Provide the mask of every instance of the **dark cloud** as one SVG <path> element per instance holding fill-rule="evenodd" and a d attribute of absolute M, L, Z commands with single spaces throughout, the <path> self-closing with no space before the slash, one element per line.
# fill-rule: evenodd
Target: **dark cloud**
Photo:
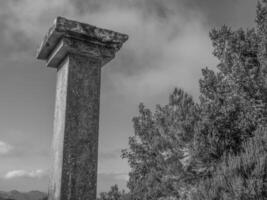
<path fill-rule="evenodd" d="M 13 18 L 8 12 L 4 12 L 0 12 L 0 19 L 1 17 L 0 24 L 0 28 L 1 26 L 0 33 L 0 47 L 1 45 L 0 52 L 0 57 L 3 62 L 4 57 L 6 59 L 11 57 L 10 55 L 14 53 L 15 54 L 27 50 L 29 50 L 29 48 L 32 44 L 31 40 L 30 40 L 24 32 L 18 29 L 16 29 L 11 26 L 13 22 Z M 10 7 L 6 4 L 3 5 L 1 5 L 1 10 L 2 11 L 2 9 L 8 11 Z"/>
<path fill-rule="evenodd" d="M 223 0 L 225 1 L 217 0 L 168 0 L 164 1 L 160 0 L 103 0 L 90 0 L 86 1 L 82 0 L 70 1 L 70 3 L 75 7 L 78 14 L 85 14 L 93 12 L 101 12 L 112 7 L 136 9 L 146 18 L 158 16 L 158 19 L 167 19 L 171 17 L 175 17 L 175 13 L 179 12 L 184 15 L 193 14 L 196 12 L 202 13 L 205 17 L 206 15 L 207 23 L 211 26 L 220 26 L 224 24 L 235 26 L 252 26 L 254 23 L 255 11 L 257 0 Z"/>
<path fill-rule="evenodd" d="M 72 1 L 70 0 L 70 4 L 72 4 L 76 10 L 76 13 L 80 15 L 85 15 L 90 13 L 94 13 L 106 11 L 109 9 L 115 8 L 122 9 L 133 9 L 135 10 L 145 18 L 157 17 L 158 20 L 170 17 L 173 14 L 179 10 L 182 12 L 184 10 L 179 8 L 184 6 L 184 2 L 180 1 L 172 0 L 160 1 L 162 0 L 111 0 L 113 1 L 107 0 L 87 0 L 89 1 L 80 0 Z"/>
<path fill-rule="evenodd" d="M 95 0 L 80 0 L 69 2 L 76 10 L 76 16 L 82 17 L 85 21 L 89 20 L 96 23 L 112 28 L 116 28 L 116 20 L 121 23 L 118 29 L 129 34 L 130 38 L 121 54 L 120 59 L 116 59 L 112 65 L 113 71 L 119 72 L 128 76 L 132 76 L 144 72 L 144 70 L 161 67 L 158 63 L 164 59 L 162 56 L 170 44 L 184 32 L 185 27 L 194 23 L 201 23 L 205 27 L 207 36 L 209 31 L 213 27 L 217 27 L 226 24 L 236 27 L 243 26 L 252 26 L 254 21 L 255 9 L 250 9 L 256 7 L 256 0 L 228 0 L 224 1 L 216 0 L 168 0 L 164 1 L 160 0 L 103 0 L 99 1 Z M 130 13 L 129 15 L 123 15 L 124 11 Z M 126 18 L 123 22 L 121 18 Z M 132 12 L 135 16 L 131 15 Z M 106 18 L 103 20 L 100 18 Z M 138 21 L 132 21 L 133 19 Z"/>
<path fill-rule="evenodd" d="M 256 12 L 255 11 L 257 0 L 226 0 L 222 1 L 218 0 L 200 0 L 202 1 L 194 0 L 187 0 L 186 3 L 188 7 L 192 8 L 201 12 L 205 14 L 208 22 L 211 26 L 220 26 L 225 24 L 228 25 L 233 26 L 236 28 L 242 27 L 243 26 L 248 27 L 253 26 Z"/>

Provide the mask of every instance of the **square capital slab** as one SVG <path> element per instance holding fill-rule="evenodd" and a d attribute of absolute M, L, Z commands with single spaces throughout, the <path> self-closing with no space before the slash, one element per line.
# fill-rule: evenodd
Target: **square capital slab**
<path fill-rule="evenodd" d="M 100 28 L 87 24 L 71 20 L 61 17 L 57 17 L 54 22 L 53 26 L 49 30 L 44 39 L 37 53 L 37 59 L 46 60 L 48 67 L 58 68 L 60 63 L 69 53 L 73 54 L 77 54 L 81 55 L 86 56 L 92 59 L 101 59 L 102 66 L 111 60 L 115 57 L 115 53 L 120 49 L 125 41 L 127 41 L 128 37 L 126 34 L 123 34 L 109 30 Z"/>

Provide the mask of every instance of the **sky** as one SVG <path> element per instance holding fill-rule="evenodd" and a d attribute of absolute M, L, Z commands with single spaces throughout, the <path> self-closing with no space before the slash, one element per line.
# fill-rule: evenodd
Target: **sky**
<path fill-rule="evenodd" d="M 48 187 L 48 176 L 51 163 L 50 149 L 52 137 L 56 80 L 56 70 L 51 68 L 45 68 L 45 62 L 35 59 L 36 51 L 56 16 L 61 16 L 130 35 L 129 39 L 118 53 L 115 58 L 102 69 L 100 115 L 98 178 L 98 192 L 107 191 L 111 185 L 118 184 L 121 188 L 125 188 L 128 177 L 129 167 L 127 161 L 120 158 L 120 151 L 128 146 L 128 137 L 134 134 L 132 118 L 138 114 L 138 106 L 141 101 L 148 107 L 152 109 L 158 104 L 166 104 L 170 93 L 176 87 L 182 88 L 194 97 L 197 102 L 199 91 L 198 82 L 201 76 L 201 69 L 207 66 L 214 70 L 218 62 L 212 55 L 212 47 L 208 34 L 212 27 L 219 27 L 225 24 L 237 29 L 241 27 L 249 28 L 254 26 L 255 13 L 257 0 L 128 0 L 0 0 L 0 126 L 0 190 L 7 191 L 15 189 L 22 191 L 38 190 L 46 192 Z"/>

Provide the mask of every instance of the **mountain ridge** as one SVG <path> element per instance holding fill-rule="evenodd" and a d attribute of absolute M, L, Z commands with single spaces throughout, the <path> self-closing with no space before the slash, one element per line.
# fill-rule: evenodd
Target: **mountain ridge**
<path fill-rule="evenodd" d="M 40 200 L 44 199 L 47 195 L 46 193 L 39 191 L 35 190 L 27 192 L 21 192 L 17 190 L 12 190 L 8 192 L 4 191 L 0 191 L 0 200 Z"/>

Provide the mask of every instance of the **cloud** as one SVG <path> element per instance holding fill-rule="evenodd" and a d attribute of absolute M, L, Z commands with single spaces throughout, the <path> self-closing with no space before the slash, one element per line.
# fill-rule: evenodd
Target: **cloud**
<path fill-rule="evenodd" d="M 45 23 L 52 17 L 57 14 L 63 14 L 66 12 L 71 12 L 69 6 L 64 6 L 66 2 L 65 0 L 51 0 L 47 1 L 41 0 L 18 0 L 20 1 L 14 0 L 9 0 L 3 10 L 5 9 L 9 11 L 6 15 L 8 16 L 7 21 L 8 26 L 10 30 L 19 30 L 23 32 L 32 39 L 38 39 L 40 35 L 43 35 L 47 31 L 47 27 L 41 26 Z"/>
<path fill-rule="evenodd" d="M 216 60 L 211 56 L 212 48 L 208 36 L 208 29 L 205 25 L 205 20 L 201 15 L 185 16 L 177 13 L 165 23 L 154 19 L 143 19 L 136 13 L 129 18 L 131 22 L 128 31 L 130 38 L 129 42 L 125 46 L 121 53 L 122 56 L 113 63 L 114 70 L 109 71 L 110 80 L 118 93 L 135 101 L 147 98 L 153 99 L 156 96 L 161 94 L 165 91 L 176 86 L 184 88 L 197 97 L 198 91 L 198 80 L 200 76 L 200 69 L 207 65 L 216 66 Z M 127 23 L 121 23 L 123 25 L 128 27 Z"/>
<path fill-rule="evenodd" d="M 43 0 L 35 0 L 37 1 L 25 0 L 17 1 L 11 0 L 7 7 L 10 11 L 7 19 L 10 32 L 22 32 L 25 37 L 30 38 L 37 44 L 48 29 L 56 15 L 61 15 L 98 26 L 115 30 L 129 34 L 130 38 L 119 53 L 118 58 L 109 64 L 108 73 L 104 75 L 106 80 L 110 81 L 109 87 L 126 97 L 136 101 L 143 97 L 152 98 L 175 86 L 183 87 L 196 95 L 198 91 L 198 79 L 200 75 L 200 68 L 208 64 L 213 64 L 211 54 L 211 45 L 208 38 L 208 27 L 206 26 L 207 18 L 200 5 L 195 1 L 191 0 L 190 6 L 184 1 L 169 0 L 165 2 L 158 0 L 138 0 L 134 1 L 130 0 L 116 0 L 112 1 L 106 0 L 99 1 L 91 0 L 87 1 L 81 0 L 74 1 L 66 0 L 52 0 L 48 2 Z M 146 92 L 150 91 L 148 97 Z M 19 46 L 26 46 L 25 43 Z M 15 58 L 20 57 L 15 54 Z"/>
<path fill-rule="evenodd" d="M 3 177 L 6 179 L 21 178 L 21 177 L 32 178 L 41 178 L 46 175 L 47 175 L 47 172 L 46 171 L 41 169 L 37 169 L 37 170 L 30 171 L 24 170 L 14 170 L 7 172 L 5 176 Z"/>
<path fill-rule="evenodd" d="M 47 24 L 51 24 L 54 18 L 58 15 L 67 15 L 71 13 L 71 6 L 64 6 L 68 5 L 66 0 L 51 0 L 47 1 L 43 0 L 10 0 L 6 1 L 0 1 L 0 24 L 1 28 L 0 33 L 0 50 L 1 66 L 8 65 L 10 61 L 22 62 L 22 59 L 26 60 L 30 58 L 33 59 L 35 54 L 36 49 L 44 35 L 48 29 Z"/>
<path fill-rule="evenodd" d="M 9 153 L 14 147 L 9 144 L 6 143 L 2 141 L 0 141 L 0 155 L 4 155 Z"/>

